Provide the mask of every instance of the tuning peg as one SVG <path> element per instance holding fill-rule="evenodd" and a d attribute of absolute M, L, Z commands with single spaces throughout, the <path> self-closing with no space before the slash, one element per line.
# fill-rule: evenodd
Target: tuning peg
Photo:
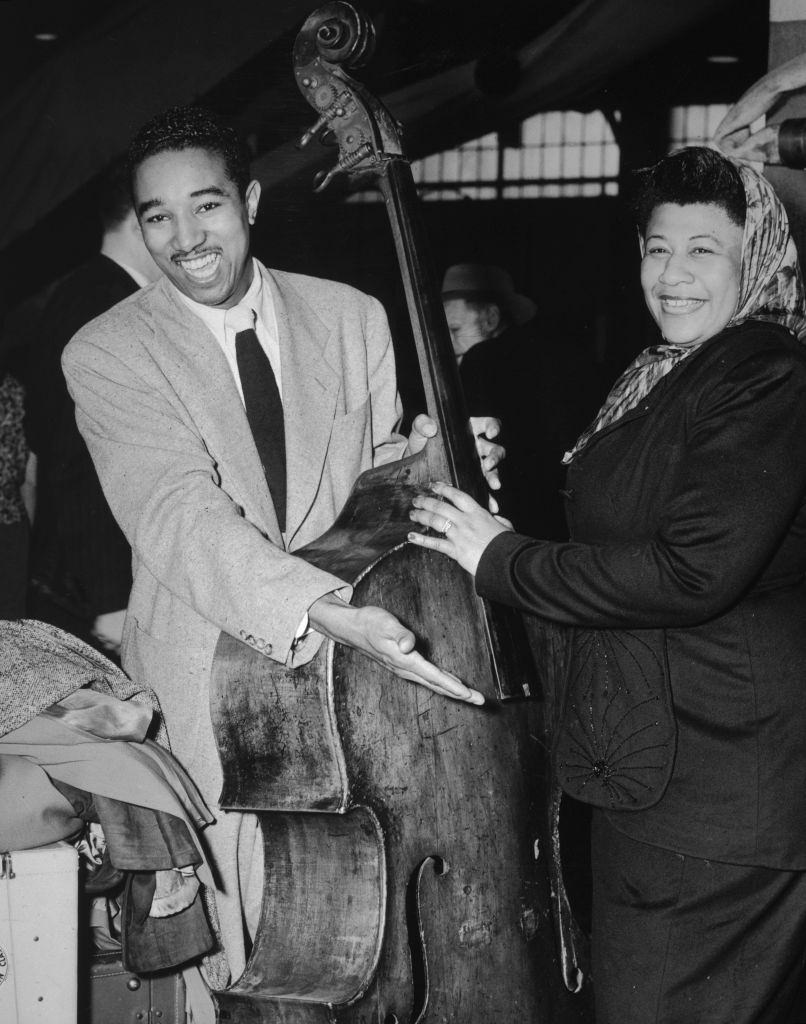
<path fill-rule="evenodd" d="M 338 173 L 351 170 L 372 153 L 372 149 L 369 143 L 363 142 L 353 153 L 341 157 L 337 163 L 328 171 L 320 171 L 314 177 L 314 192 L 322 192 Z"/>
<path fill-rule="evenodd" d="M 314 192 L 318 193 L 323 191 L 330 183 L 337 174 L 343 169 L 340 163 L 336 163 L 329 171 L 322 170 L 316 173 L 313 179 Z"/>
<path fill-rule="evenodd" d="M 311 128 L 304 133 L 300 139 L 298 145 L 299 148 L 304 148 L 324 126 L 328 125 L 328 120 L 326 116 L 322 115 Z"/>

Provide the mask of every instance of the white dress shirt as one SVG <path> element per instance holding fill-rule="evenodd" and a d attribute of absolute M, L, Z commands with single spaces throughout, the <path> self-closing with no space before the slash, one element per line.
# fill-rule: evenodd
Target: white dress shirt
<path fill-rule="evenodd" d="M 223 351 L 232 372 L 240 396 L 243 403 L 243 392 L 238 369 L 235 346 L 235 334 L 253 319 L 257 337 L 269 360 L 276 379 L 279 393 L 282 399 L 282 378 L 278 331 L 273 300 L 269 288 L 264 287 L 260 266 L 253 258 L 253 279 L 243 299 L 230 311 L 200 304 L 176 290 L 180 297 L 190 310 L 208 326 Z M 309 620 L 306 612 L 295 633 L 294 647 L 309 631 Z M 253 311 L 242 324 L 238 322 L 241 318 L 233 314 L 236 309 L 241 314 L 242 308 Z"/>
<path fill-rule="evenodd" d="M 253 259 L 253 279 L 246 294 L 235 309 L 247 308 L 255 313 L 254 326 L 258 339 L 269 360 L 275 376 L 279 393 L 282 399 L 282 373 L 278 333 L 273 300 L 269 287 L 264 287 L 259 264 Z M 243 392 L 237 365 L 235 346 L 235 335 L 239 326 L 235 317 L 226 315 L 232 311 L 204 305 L 192 300 L 177 289 L 177 293 L 190 310 L 208 326 L 222 350 L 228 362 L 240 396 L 243 403 Z"/>

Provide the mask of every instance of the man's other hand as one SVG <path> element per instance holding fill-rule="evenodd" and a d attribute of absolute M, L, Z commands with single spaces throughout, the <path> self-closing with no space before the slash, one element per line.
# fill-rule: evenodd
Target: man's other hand
<path fill-rule="evenodd" d="M 426 444 L 429 439 L 436 436 L 438 432 L 437 424 L 431 417 L 426 414 L 418 414 L 413 421 L 412 428 L 408 440 L 407 446 L 404 453 L 404 457 L 416 454 L 423 450 Z"/>
<path fill-rule="evenodd" d="M 499 490 L 501 486 L 498 469 L 506 454 L 505 448 L 493 440 L 500 435 L 501 421 L 490 416 L 470 417 L 469 423 L 473 434 L 476 449 L 487 484 L 491 491 Z M 438 429 L 434 420 L 426 414 L 420 414 L 414 419 L 404 456 L 416 454 L 424 448 L 429 438 L 436 436 Z M 491 513 L 496 514 L 499 510 L 498 503 L 491 494 L 488 499 L 488 506 Z"/>
<path fill-rule="evenodd" d="M 457 677 L 436 667 L 415 650 L 416 639 L 412 631 L 403 626 L 395 616 L 380 607 L 355 607 L 344 602 L 333 594 L 327 594 L 315 601 L 309 610 L 310 625 L 326 636 L 356 649 L 400 678 L 420 685 L 449 698 L 479 705 L 485 703 L 482 694 L 468 687 Z"/>

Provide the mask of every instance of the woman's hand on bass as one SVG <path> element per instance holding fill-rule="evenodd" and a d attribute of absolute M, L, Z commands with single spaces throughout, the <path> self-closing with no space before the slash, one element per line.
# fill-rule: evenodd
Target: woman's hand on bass
<path fill-rule="evenodd" d="M 419 495 L 413 501 L 414 507 L 409 514 L 412 520 L 435 531 L 437 536 L 411 532 L 407 537 L 412 543 L 438 551 L 452 558 L 471 574 L 475 574 L 483 552 L 496 535 L 512 529 L 511 523 L 502 517 L 492 515 L 467 494 L 442 482 L 431 485 L 433 496 Z"/>

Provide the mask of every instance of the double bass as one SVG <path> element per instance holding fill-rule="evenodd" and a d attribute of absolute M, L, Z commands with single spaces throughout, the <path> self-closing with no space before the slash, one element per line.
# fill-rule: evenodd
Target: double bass
<path fill-rule="evenodd" d="M 257 813 L 264 839 L 265 873 L 260 922 L 245 971 L 228 990 L 215 993 L 219 1020 L 244 1024 L 580 1024 L 591 1020 L 589 992 L 572 957 L 558 954 L 551 914 L 550 831 L 546 826 L 545 725 L 523 623 L 516 614 L 478 598 L 471 577 L 444 556 L 408 543 L 410 499 L 435 479 L 445 480 L 485 501 L 485 486 L 465 412 L 450 337 L 416 214 L 417 195 L 395 123 L 386 109 L 347 73 L 367 60 L 373 48 L 373 25 L 350 4 L 336 0 L 316 10 L 303 25 L 294 48 L 294 71 L 299 87 L 319 116 L 303 144 L 325 132 L 339 141 L 338 167 L 318 180 L 322 189 L 336 172 L 380 188 L 391 221 L 429 413 L 439 429 L 420 454 L 362 473 L 332 530 L 294 553 L 354 584 L 353 604 L 384 606 L 412 630 L 424 655 L 485 695 L 484 707 L 456 702 L 395 677 L 351 648 L 326 640 L 309 664 L 289 670 L 222 633 L 213 665 L 211 708 L 224 771 L 223 808 Z"/>

